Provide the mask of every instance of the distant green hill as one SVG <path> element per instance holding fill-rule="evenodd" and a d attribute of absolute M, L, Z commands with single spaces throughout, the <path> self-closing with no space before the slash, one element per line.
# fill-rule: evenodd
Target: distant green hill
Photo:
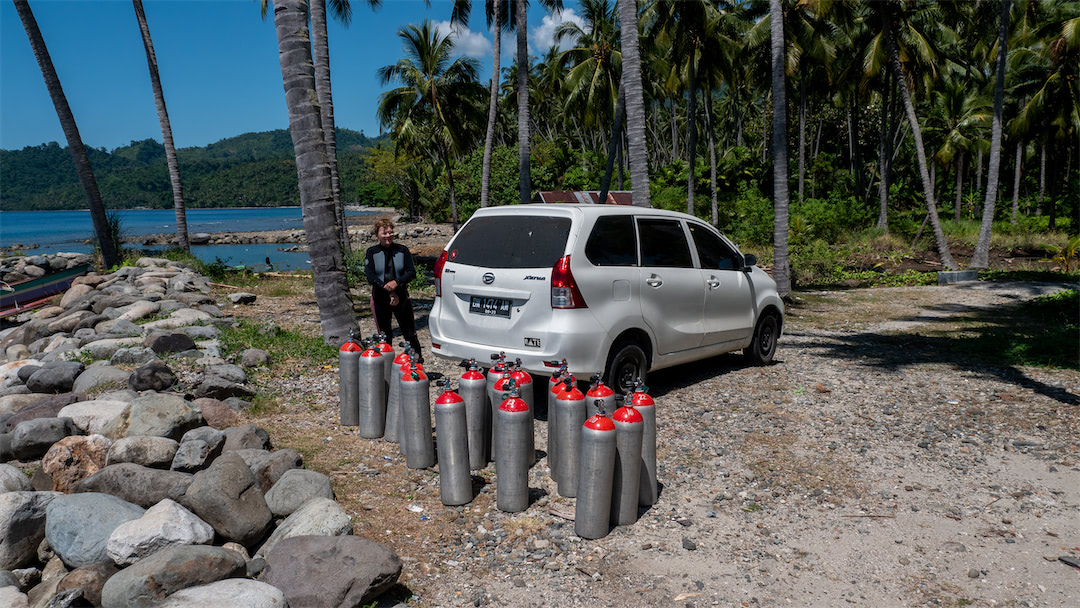
<path fill-rule="evenodd" d="M 300 205 L 292 141 L 287 129 L 266 132 L 243 134 L 204 146 L 179 149 L 178 156 L 186 206 L 190 208 Z M 79 184 L 68 148 L 51 142 L 18 150 L 0 150 L 0 210 L 38 210 L 81 209 L 86 207 L 85 196 Z M 107 208 L 130 208 L 135 207 L 168 208 L 173 204 L 163 145 L 148 138 L 108 152 L 104 148 L 87 150 Z M 364 149 L 388 141 L 388 137 L 370 138 L 358 132 L 339 128 L 337 134 L 340 182 L 347 202 L 354 202 L 355 192 L 364 181 L 362 157 Z"/>

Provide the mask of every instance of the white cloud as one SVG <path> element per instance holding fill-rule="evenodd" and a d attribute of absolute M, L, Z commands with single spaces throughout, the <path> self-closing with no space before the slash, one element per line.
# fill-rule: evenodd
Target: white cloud
<path fill-rule="evenodd" d="M 483 34 L 475 32 L 461 26 L 454 26 L 448 21 L 435 21 L 431 24 L 443 35 L 448 35 L 453 39 L 455 55 L 464 56 L 479 59 L 491 54 L 492 48 L 492 42 Z"/>
<path fill-rule="evenodd" d="M 568 8 L 559 13 L 544 16 L 540 25 L 532 29 L 530 36 L 530 53 L 535 56 L 543 56 L 554 43 L 554 35 L 557 28 L 564 22 L 573 22 L 584 30 L 585 24 L 583 18 L 577 15 L 574 9 Z M 563 39 L 559 46 L 561 51 L 569 48 L 573 41 L 569 39 Z"/>

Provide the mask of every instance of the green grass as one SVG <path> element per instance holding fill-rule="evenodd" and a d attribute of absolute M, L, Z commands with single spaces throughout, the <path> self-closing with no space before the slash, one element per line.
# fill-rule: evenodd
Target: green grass
<path fill-rule="evenodd" d="M 261 324 L 242 319 L 237 326 L 222 328 L 219 338 L 225 353 L 237 353 L 249 348 L 257 348 L 265 351 L 271 356 L 272 366 L 287 362 L 293 362 L 305 365 L 320 366 L 335 363 L 337 358 L 337 349 L 324 343 L 320 336 L 310 336 L 269 324 Z"/>
<path fill-rule="evenodd" d="M 1066 289 L 1022 304 L 1016 312 L 999 312 L 973 318 L 969 327 L 963 330 L 964 336 L 953 345 L 957 351 L 972 357 L 1005 364 L 1080 369 L 1080 292 L 1074 289 Z"/>

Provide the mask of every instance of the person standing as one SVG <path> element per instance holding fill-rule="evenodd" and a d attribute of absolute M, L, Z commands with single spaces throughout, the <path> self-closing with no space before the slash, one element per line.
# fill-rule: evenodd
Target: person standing
<path fill-rule="evenodd" d="M 394 222 L 384 217 L 375 223 L 373 231 L 379 243 L 370 247 L 365 252 L 365 276 L 372 287 L 371 306 L 378 331 L 392 338 L 391 315 L 395 316 L 401 334 L 410 344 L 419 356 L 421 349 L 416 333 L 413 305 L 407 287 L 416 276 L 416 270 L 410 250 L 405 246 L 394 242 L 395 237 Z"/>

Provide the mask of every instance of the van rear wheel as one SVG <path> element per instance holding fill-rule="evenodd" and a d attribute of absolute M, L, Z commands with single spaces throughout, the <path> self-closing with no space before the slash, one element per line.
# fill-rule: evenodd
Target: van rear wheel
<path fill-rule="evenodd" d="M 633 392 L 635 381 L 645 382 L 648 369 L 648 358 L 643 348 L 635 342 L 625 341 L 620 341 L 613 346 L 609 354 L 607 365 L 607 370 L 604 376 L 605 383 L 617 393 L 625 395 Z"/>

